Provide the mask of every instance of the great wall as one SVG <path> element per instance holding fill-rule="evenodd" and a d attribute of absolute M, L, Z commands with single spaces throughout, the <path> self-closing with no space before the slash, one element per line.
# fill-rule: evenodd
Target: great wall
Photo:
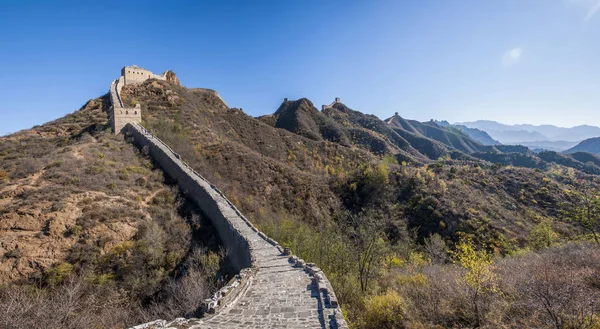
<path fill-rule="evenodd" d="M 111 126 L 115 133 L 124 133 L 130 135 L 137 146 L 147 151 L 151 158 L 175 181 L 183 192 L 200 207 L 216 228 L 228 252 L 230 262 L 238 272 L 237 276 L 204 302 L 205 316 L 199 319 L 158 320 L 133 327 L 133 329 L 179 328 L 303 328 L 344 329 L 348 328 L 331 285 L 323 272 L 314 264 L 304 262 L 257 229 L 218 189 L 190 167 L 167 145 L 141 126 L 141 106 L 125 108 L 121 100 L 120 92 L 123 85 L 142 82 L 150 78 L 161 78 L 148 71 L 134 66 L 123 68 L 121 77 L 113 82 L 110 87 L 111 111 Z M 143 70 L 138 79 L 128 81 L 126 72 L 135 69 Z"/>

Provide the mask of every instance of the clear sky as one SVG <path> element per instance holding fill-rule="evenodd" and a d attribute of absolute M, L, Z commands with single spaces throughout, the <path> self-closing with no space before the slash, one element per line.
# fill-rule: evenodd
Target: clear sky
<path fill-rule="evenodd" d="M 600 0 L 429 0 L 323 1 L 319 0 L 243 1 L 51 1 L 1 0 L 0 8 L 0 135 L 40 124 L 76 110 L 88 100 L 106 93 L 112 80 L 119 76 L 121 66 L 136 64 L 158 73 L 172 68 L 185 86 L 216 89 L 229 105 L 255 116 L 274 112 L 283 99 L 309 98 L 319 107 L 339 96 L 348 107 L 385 118 L 396 112 L 406 118 L 421 120 L 444 119 L 451 122 L 487 119 L 508 123 L 554 124 L 564 126 L 583 124 L 600 125 Z"/>

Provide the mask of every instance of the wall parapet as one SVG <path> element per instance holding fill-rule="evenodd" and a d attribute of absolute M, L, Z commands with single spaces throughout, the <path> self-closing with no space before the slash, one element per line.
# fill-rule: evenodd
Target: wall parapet
<path fill-rule="evenodd" d="M 253 300 L 259 291 L 268 297 L 270 293 L 292 295 L 288 296 L 290 305 L 286 307 L 279 307 L 278 311 L 286 311 L 286 320 L 293 321 L 292 317 L 304 324 L 308 321 L 313 321 L 323 328 L 336 329 L 344 329 L 348 328 L 330 283 L 322 271 L 312 263 L 307 264 L 296 256 L 289 255 L 289 251 L 257 229 L 225 196 L 222 192 L 182 160 L 180 156 L 163 142 L 137 123 L 130 123 L 125 126 L 125 131 L 133 137 L 135 143 L 149 154 L 171 178 L 175 180 L 182 191 L 195 202 L 214 225 L 227 249 L 230 262 L 239 274 L 225 286 L 204 302 L 205 311 L 209 315 L 201 319 L 175 319 L 179 327 L 208 328 L 229 328 L 221 325 L 229 320 L 237 321 L 236 314 L 249 305 L 258 303 Z M 295 293 L 286 293 L 281 287 L 281 275 L 291 276 L 290 285 L 297 285 L 288 288 Z M 133 328 L 163 328 L 168 322 L 160 320 Z M 259 311 L 254 311 L 247 319 L 248 323 L 258 318 Z M 278 315 L 268 319 L 280 324 L 282 320 Z M 295 328 L 292 322 L 284 328 Z M 270 271 L 275 268 L 280 269 L 275 274 Z M 309 284 L 311 291 L 307 291 L 305 282 Z M 267 307 L 271 307 L 271 301 L 266 300 Z M 301 320 L 301 315 L 309 318 Z M 167 324 L 172 326 L 174 321 Z"/>
<path fill-rule="evenodd" d="M 117 87 L 118 83 L 119 83 L 119 79 L 116 79 L 111 83 L 110 88 L 110 97 L 111 103 L 113 108 L 116 107 L 120 108 L 123 107 L 123 104 L 120 97 L 119 92 L 120 91 Z"/>

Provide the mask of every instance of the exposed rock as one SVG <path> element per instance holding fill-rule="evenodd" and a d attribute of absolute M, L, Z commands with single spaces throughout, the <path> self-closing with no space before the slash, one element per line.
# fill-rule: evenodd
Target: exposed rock
<path fill-rule="evenodd" d="M 169 70 L 165 73 L 166 81 L 174 85 L 180 86 L 181 85 L 179 80 L 174 72 L 170 70 Z"/>

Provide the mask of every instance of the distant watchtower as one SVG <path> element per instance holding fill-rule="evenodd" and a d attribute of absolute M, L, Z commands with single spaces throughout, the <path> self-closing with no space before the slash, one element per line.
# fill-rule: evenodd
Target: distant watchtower
<path fill-rule="evenodd" d="M 328 105 L 322 105 L 322 110 L 329 109 L 327 108 L 332 108 L 334 104 L 341 103 L 341 101 L 339 97 L 337 97 L 336 96 L 335 101 Z"/>

